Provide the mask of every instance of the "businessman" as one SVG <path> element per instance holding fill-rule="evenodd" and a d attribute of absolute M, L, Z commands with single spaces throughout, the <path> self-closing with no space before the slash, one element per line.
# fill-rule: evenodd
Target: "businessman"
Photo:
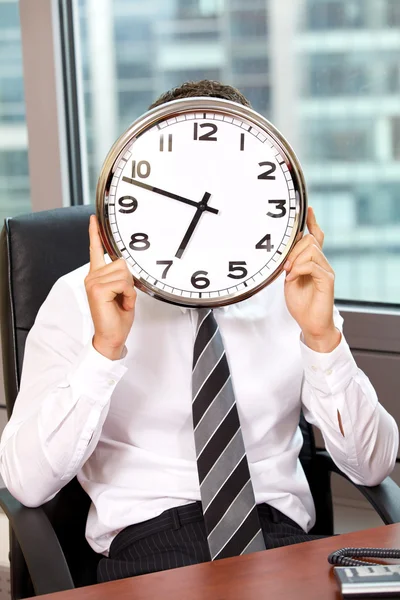
<path fill-rule="evenodd" d="M 212 537 L 199 484 L 192 415 L 192 372 L 193 344 L 198 331 L 196 311 L 163 303 L 137 290 L 124 260 L 110 262 L 104 255 L 95 216 L 90 219 L 90 263 L 59 279 L 41 308 L 27 340 L 20 392 L 11 418 L 2 435 L 0 455 L 1 474 L 10 492 L 26 506 L 39 506 L 50 499 L 75 476 L 92 500 L 85 533 L 92 548 L 102 555 L 97 571 L 100 582 L 313 539 L 308 533 L 316 518 L 308 483 L 298 459 L 303 440 L 298 425 L 301 408 L 307 420 L 320 429 L 333 460 L 356 484 L 377 485 L 393 470 L 398 449 L 398 431 L 395 421 L 379 403 L 369 379 L 358 369 L 342 333 L 342 319 L 334 306 L 334 272 L 323 252 L 323 235 L 311 208 L 307 216 L 307 234 L 295 245 L 280 277 L 249 300 L 213 311 L 229 366 L 240 423 L 240 438 L 244 446 L 243 468 L 248 477 L 246 485 L 254 504 L 251 510 L 254 535 L 247 540 L 251 525 L 239 524 L 217 554 L 209 544 Z M 163 95 L 153 106 L 179 98 L 204 95 L 223 98 L 248 105 L 247 101 L 235 88 L 211 81 L 189 82 Z M 221 507 L 214 530 L 230 511 Z M 232 544 L 236 531 L 242 531 L 244 538 Z"/>

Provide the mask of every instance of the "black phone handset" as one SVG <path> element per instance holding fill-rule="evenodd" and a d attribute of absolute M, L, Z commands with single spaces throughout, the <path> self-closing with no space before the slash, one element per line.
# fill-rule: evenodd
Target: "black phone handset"
<path fill-rule="evenodd" d="M 375 566 L 380 563 L 375 562 L 371 562 L 364 560 L 359 560 L 364 558 L 389 559 L 400 559 L 400 549 L 382 548 L 353 548 L 349 547 L 340 549 L 332 553 L 328 557 L 328 562 L 333 565 L 345 567 L 354 566 Z"/>

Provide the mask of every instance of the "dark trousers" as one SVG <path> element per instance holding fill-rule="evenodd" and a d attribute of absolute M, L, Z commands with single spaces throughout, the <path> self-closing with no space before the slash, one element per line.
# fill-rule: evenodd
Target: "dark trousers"
<path fill-rule="evenodd" d="M 157 517 L 145 522 L 127 527 L 116 536 L 111 545 L 108 558 L 102 558 L 99 563 L 97 573 L 98 582 L 103 582 L 210 561 L 210 557 L 202 512 L 201 502 L 191 504 L 165 511 Z M 308 535 L 296 523 L 276 509 L 266 504 L 258 505 L 259 517 L 267 549 L 294 544 L 324 537 Z"/>

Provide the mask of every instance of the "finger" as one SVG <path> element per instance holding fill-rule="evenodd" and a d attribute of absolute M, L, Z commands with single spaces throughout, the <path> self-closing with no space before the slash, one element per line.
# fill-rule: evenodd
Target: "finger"
<path fill-rule="evenodd" d="M 308 275 L 312 277 L 315 281 L 324 284 L 329 283 L 329 285 L 333 287 L 335 276 L 334 278 L 334 273 L 326 271 L 323 267 L 312 261 L 293 267 L 292 271 L 287 275 L 286 280 L 292 282 L 298 279 L 299 277 Z"/>
<path fill-rule="evenodd" d="M 289 270 L 296 260 L 299 255 L 306 249 L 311 246 L 319 247 L 316 239 L 312 234 L 307 234 L 299 241 L 296 244 L 289 255 L 284 265 L 284 270 Z"/>
<path fill-rule="evenodd" d="M 292 271 L 295 266 L 308 262 L 312 261 L 314 262 L 329 272 L 334 272 L 331 266 L 323 253 L 320 248 L 315 245 L 310 245 L 305 248 L 296 258 L 297 259 L 284 269 L 288 272 L 288 273 Z"/>
<path fill-rule="evenodd" d="M 126 263 L 125 259 L 119 259 L 105 265 L 95 271 L 89 272 L 85 280 L 86 283 L 89 283 L 105 277 L 111 276 L 115 279 L 121 279 L 125 278 L 130 279 L 132 275 Z"/>
<path fill-rule="evenodd" d="M 105 266 L 104 252 L 101 240 L 100 238 L 97 219 L 95 215 L 91 215 L 89 224 L 90 252 L 90 271 L 95 271 Z"/>
<path fill-rule="evenodd" d="M 118 280 L 106 283 L 96 283 L 92 288 L 91 293 L 104 302 L 113 302 L 117 296 L 121 296 L 121 304 L 124 308 L 128 306 L 131 310 L 135 304 L 136 296 L 136 291 L 133 285 L 125 280 Z"/>
<path fill-rule="evenodd" d="M 89 290 L 95 285 L 102 283 L 111 283 L 114 281 L 120 281 L 125 280 L 129 285 L 133 285 L 133 278 L 131 274 L 126 272 L 122 270 L 119 270 L 115 272 L 110 272 L 97 276 L 96 274 L 100 271 L 96 271 L 85 281 L 86 285 L 86 289 Z"/>
<path fill-rule="evenodd" d="M 122 308 L 126 311 L 130 311 L 134 309 L 136 301 L 137 293 L 132 283 L 127 285 L 129 286 L 119 295 L 118 299 Z"/>
<path fill-rule="evenodd" d="M 324 234 L 317 222 L 315 214 L 313 208 L 310 206 L 307 213 L 307 227 L 311 235 L 313 235 L 317 241 L 321 248 L 322 248 L 324 240 Z"/>
<path fill-rule="evenodd" d="M 122 306 L 124 310 L 129 311 L 133 310 L 135 306 L 137 295 L 136 291 L 133 287 L 132 289 L 132 293 L 128 294 L 124 294 L 122 298 Z"/>

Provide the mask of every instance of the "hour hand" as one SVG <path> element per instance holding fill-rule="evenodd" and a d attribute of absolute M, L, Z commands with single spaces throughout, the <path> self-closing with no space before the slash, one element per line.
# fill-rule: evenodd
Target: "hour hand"
<path fill-rule="evenodd" d="M 126 182 L 159 194 L 179 201 L 190 205 L 198 208 L 200 203 L 191 200 L 183 197 L 179 195 L 166 191 L 159 188 L 125 176 L 121 179 Z M 205 206 L 204 210 L 208 211 L 214 214 L 219 214 L 219 211 L 213 207 Z"/>
<path fill-rule="evenodd" d="M 204 196 L 199 204 L 196 212 L 188 228 L 176 254 L 174 255 L 178 258 L 181 258 L 198 224 L 203 213 L 207 208 L 207 204 L 212 194 L 205 192 Z"/>

